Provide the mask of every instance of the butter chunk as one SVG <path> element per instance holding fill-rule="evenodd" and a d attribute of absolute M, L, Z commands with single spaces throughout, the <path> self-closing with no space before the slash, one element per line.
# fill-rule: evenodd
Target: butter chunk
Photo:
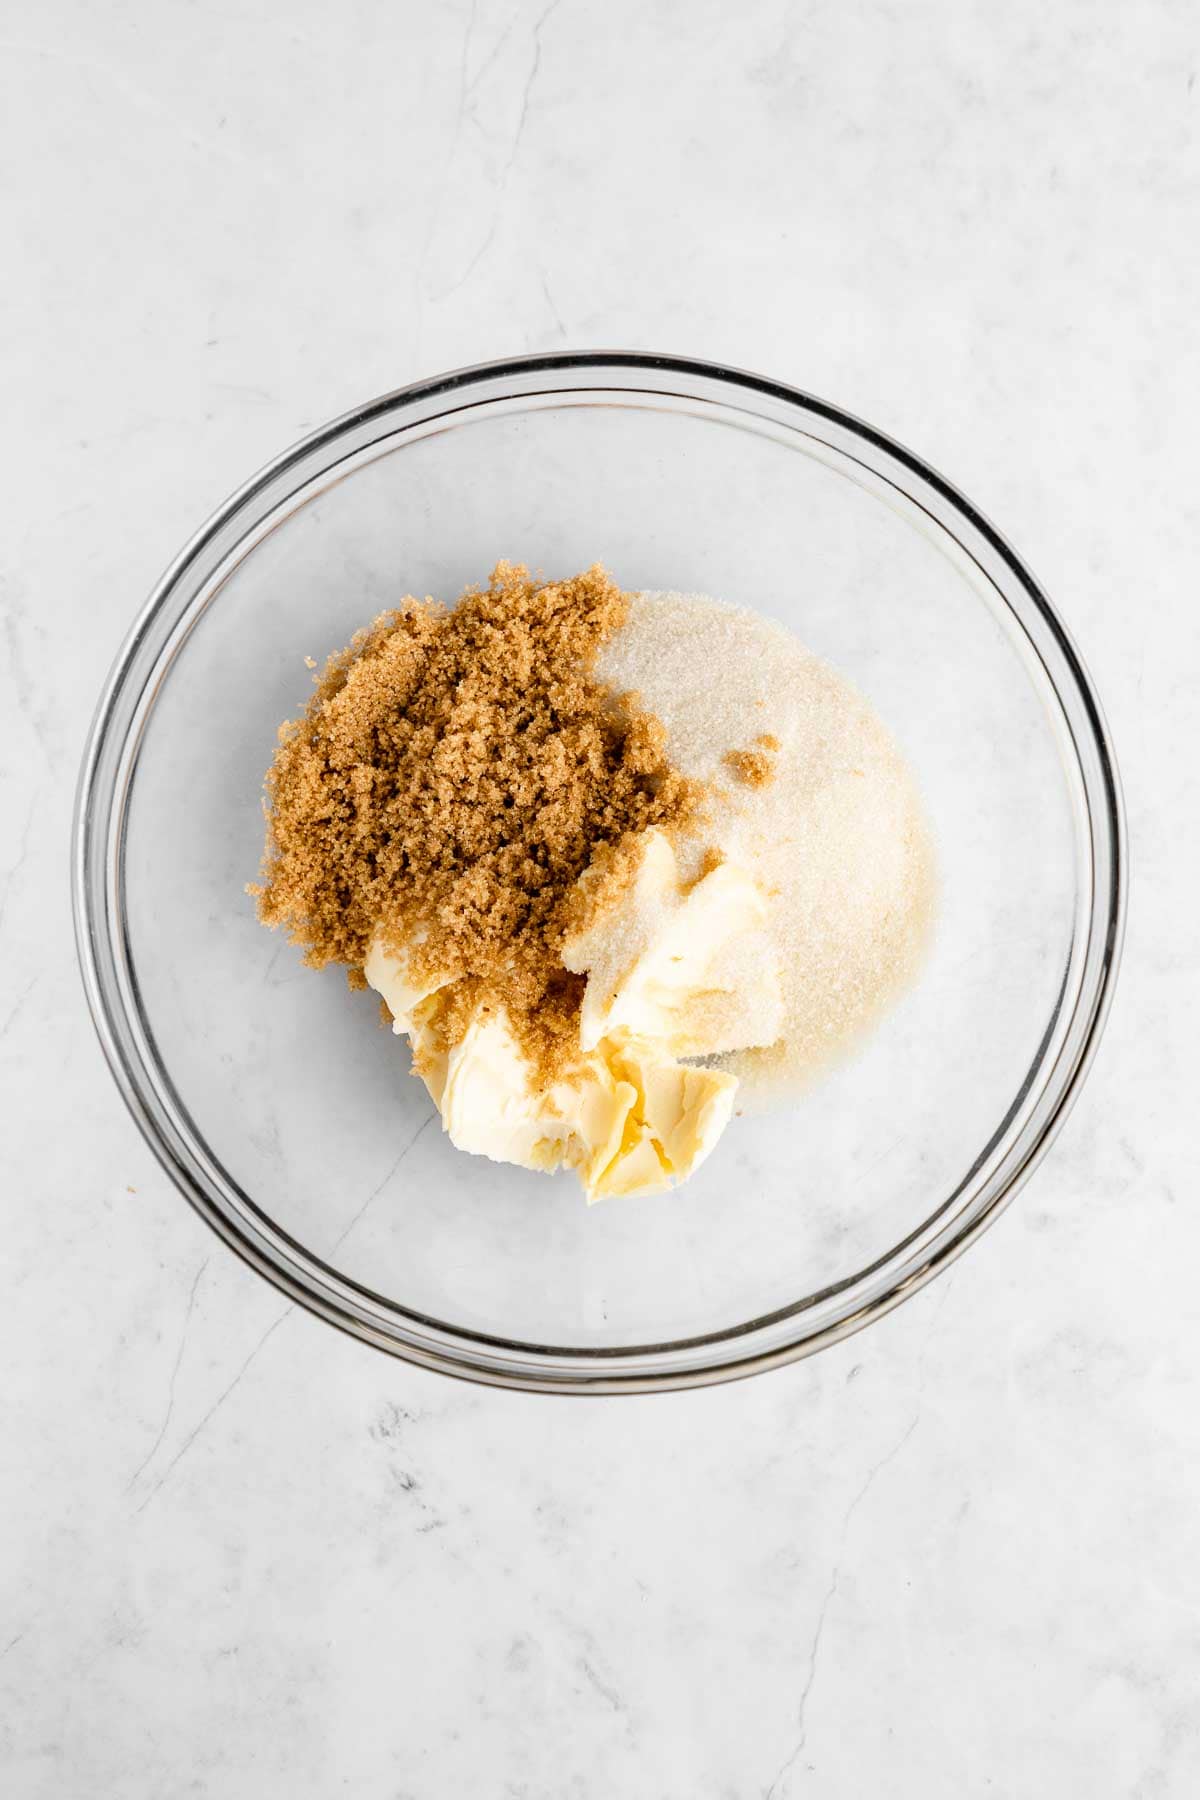
<path fill-rule="evenodd" d="M 602 1177 L 588 1188 L 588 1201 L 617 1196 L 635 1197 L 664 1191 L 689 1177 L 709 1155 L 729 1121 L 738 1084 L 736 1077 L 717 1070 L 691 1068 L 659 1057 L 654 1046 L 610 1042 L 596 1054 L 607 1054 L 612 1067 L 636 1089 L 636 1100 L 628 1118 L 621 1152 Z"/>
<path fill-rule="evenodd" d="M 681 1066 L 657 1065 L 644 1070 L 643 1111 L 647 1126 L 666 1157 L 674 1180 L 685 1179 L 706 1159 L 729 1122 L 738 1085 L 737 1078 L 725 1072 Z"/>
<path fill-rule="evenodd" d="M 461 1039 L 447 1049 L 438 1026 L 436 1001 L 417 1012 L 409 1028 L 418 1070 L 442 1116 L 443 1127 L 457 1149 L 547 1173 L 565 1164 L 577 1170 L 585 1186 L 590 1188 L 619 1154 L 627 1120 L 638 1090 L 598 1058 L 585 1060 L 572 1077 L 541 1088 L 502 1008 L 480 1006 Z"/>
<path fill-rule="evenodd" d="M 664 834 L 652 832 L 638 869 L 624 923 L 636 953 L 616 948 L 611 926 L 586 947 L 594 958 L 587 991 L 590 995 L 598 973 L 624 966 L 615 1001 L 592 1018 L 593 1035 L 567 1072 L 550 1081 L 540 1075 L 521 1045 L 504 1006 L 481 998 L 460 1037 L 450 1044 L 443 1023 L 449 978 L 415 980 L 403 951 L 385 947 L 377 933 L 365 965 L 366 978 L 388 1003 L 396 1031 L 408 1033 L 414 1050 L 414 1065 L 442 1116 L 443 1128 L 457 1149 L 546 1173 L 565 1165 L 575 1171 L 589 1200 L 660 1193 L 690 1176 L 710 1152 L 730 1119 L 738 1080 L 727 1073 L 680 1063 L 678 1055 L 721 1047 L 730 1030 L 743 1045 L 752 1029 L 733 1009 L 735 981 L 764 1005 L 770 1029 L 773 961 L 760 946 L 762 901 L 749 877 L 722 864 L 686 893 L 680 885 L 674 852 Z"/>
<path fill-rule="evenodd" d="M 419 981 L 413 979 L 407 959 L 403 952 L 386 947 L 378 931 L 371 940 L 364 966 L 364 974 L 368 984 L 381 995 L 393 1017 L 393 1033 L 413 1033 L 413 1014 L 421 1004 L 447 984 L 448 978 L 434 977 Z"/>
<path fill-rule="evenodd" d="M 565 1165 L 575 1170 L 590 1202 L 604 1198 L 659 1193 L 687 1177 L 708 1155 L 730 1118 L 737 1079 L 722 1072 L 677 1064 L 652 1044 L 605 1039 L 567 1075 L 547 1087 L 539 1083 L 503 1009 L 480 1004 L 460 1040 L 448 1048 L 439 1029 L 436 994 L 413 1009 L 409 1028 L 418 1070 L 442 1116 L 444 1130 L 457 1149 L 546 1173 Z"/>
<path fill-rule="evenodd" d="M 765 928 L 766 900 L 747 870 L 725 861 L 689 888 L 684 888 L 671 840 L 659 829 L 645 832 L 641 857 L 627 890 L 563 947 L 566 967 L 588 976 L 581 1014 L 580 1043 L 586 1053 L 604 1038 L 622 1033 L 653 1042 L 674 1057 L 702 1056 L 774 1043 L 783 1027 L 783 1003 L 777 958 Z"/>

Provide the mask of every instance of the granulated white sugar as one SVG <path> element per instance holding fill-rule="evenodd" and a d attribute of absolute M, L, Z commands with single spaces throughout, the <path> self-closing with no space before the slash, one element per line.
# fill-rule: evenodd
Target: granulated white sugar
<path fill-rule="evenodd" d="M 912 778 L 887 729 L 853 687 L 776 622 L 700 595 L 652 592 L 634 595 L 629 620 L 603 650 L 596 672 L 619 690 L 634 690 L 667 727 L 669 755 L 681 771 L 717 785 L 713 827 L 705 840 L 748 869 L 770 897 L 768 930 L 780 962 L 785 1010 L 783 1037 L 772 1047 L 719 1059 L 745 1080 L 751 1098 L 803 1079 L 851 1046 L 913 978 L 929 933 L 935 891 L 934 860 L 929 832 Z"/>

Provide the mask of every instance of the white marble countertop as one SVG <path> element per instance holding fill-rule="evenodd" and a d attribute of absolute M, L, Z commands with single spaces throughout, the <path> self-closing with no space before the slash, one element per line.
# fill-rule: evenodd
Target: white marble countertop
<path fill-rule="evenodd" d="M 13 1 L 0 44 L 6 278 L 0 289 L 5 406 L 0 894 L 4 1208 L 0 1486 L 0 1789 L 14 1800 L 508 1796 L 530 1800 L 787 1800 L 791 1795 L 1190 1797 L 1200 1790 L 1200 1232 L 1196 1202 L 1196 742 L 1198 57 L 1187 6 L 917 4 L 487 0 L 246 7 Z M 154 578 L 191 529 L 250 471 L 313 424 L 406 379 L 497 354 L 566 344 L 676 349 L 770 372 L 861 413 L 947 471 L 1021 547 L 1076 631 L 1106 704 L 1127 786 L 1136 879 L 1125 968 L 1098 1065 L 1053 1154 L 1005 1217 L 945 1278 L 863 1336 L 769 1378 L 679 1397 L 569 1404 L 457 1385 L 388 1360 L 293 1309 L 224 1250 L 170 1187 L 120 1106 L 87 1020 L 71 946 L 66 864 L 74 769 L 103 670 Z"/>

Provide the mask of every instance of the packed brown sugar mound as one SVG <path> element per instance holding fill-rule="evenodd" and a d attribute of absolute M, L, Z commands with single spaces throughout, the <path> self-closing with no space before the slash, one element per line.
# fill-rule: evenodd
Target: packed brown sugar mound
<path fill-rule="evenodd" d="M 357 986 L 374 932 L 407 951 L 411 970 L 460 980 L 446 1024 L 450 1040 L 478 997 L 506 1006 L 519 1038 L 544 1063 L 576 1041 L 583 980 L 562 967 L 561 942 L 580 904 L 575 885 L 596 854 L 651 826 L 680 828 L 696 815 L 703 790 L 667 762 L 665 729 L 629 695 L 618 696 L 593 674 L 597 655 L 628 617 L 629 600 L 599 565 L 568 581 L 540 584 L 521 566 L 500 562 L 484 589 L 468 589 L 453 609 L 410 597 L 328 662 L 302 719 L 284 725 L 267 782 L 268 833 L 257 907 L 265 924 L 286 927 L 313 967 L 342 962 Z"/>

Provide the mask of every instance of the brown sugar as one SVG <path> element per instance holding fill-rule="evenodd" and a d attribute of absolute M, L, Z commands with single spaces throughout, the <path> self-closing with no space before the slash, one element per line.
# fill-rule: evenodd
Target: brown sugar
<path fill-rule="evenodd" d="M 579 903 L 575 885 L 597 855 L 619 868 L 622 842 L 649 827 L 682 828 L 696 815 L 704 790 L 669 765 L 664 727 L 629 694 L 616 695 L 592 674 L 596 656 L 627 616 L 628 598 L 599 565 L 568 581 L 540 584 L 522 567 L 501 562 L 484 589 L 468 589 L 452 610 L 410 597 L 328 662 L 302 719 L 284 725 L 266 784 L 267 840 L 257 908 L 265 924 L 286 927 L 313 967 L 342 962 L 357 987 L 373 934 L 406 953 L 411 973 L 453 979 L 442 1028 L 454 1043 L 478 1004 L 505 1006 L 519 1038 L 544 1066 L 562 1061 L 575 1042 L 584 979 L 563 968 L 560 946 Z"/>
<path fill-rule="evenodd" d="M 737 781 L 746 786 L 757 789 L 767 785 L 774 779 L 774 765 L 768 747 L 760 750 L 736 748 L 726 752 L 722 760 Z M 765 738 L 761 737 L 757 741 L 764 744 Z M 777 746 L 777 740 L 771 739 L 772 744 Z"/>

